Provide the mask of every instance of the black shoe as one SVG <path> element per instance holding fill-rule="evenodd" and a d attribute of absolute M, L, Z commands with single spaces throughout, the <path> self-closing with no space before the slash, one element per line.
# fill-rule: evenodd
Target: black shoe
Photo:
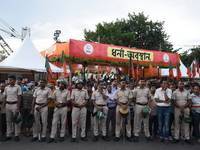
<path fill-rule="evenodd" d="M 59 142 L 63 142 L 64 141 L 64 137 L 60 137 L 59 140 Z"/>
<path fill-rule="evenodd" d="M 171 143 L 175 144 L 179 142 L 179 140 L 175 139 L 171 141 L 173 142 Z"/>
<path fill-rule="evenodd" d="M 151 136 L 146 139 L 149 141 L 154 142 L 154 138 L 153 140 L 152 136 Z"/>
<path fill-rule="evenodd" d="M 136 136 L 134 138 L 134 142 L 138 142 L 139 138 L 140 137 Z"/>
<path fill-rule="evenodd" d="M 111 135 L 115 137 L 115 133 L 114 133 Z"/>
<path fill-rule="evenodd" d="M 194 145 L 194 143 L 190 138 L 189 140 L 185 140 L 185 142 L 191 145 Z"/>
<path fill-rule="evenodd" d="M 119 137 L 115 137 L 114 141 L 116 142 L 120 140 L 120 138 Z"/>
<path fill-rule="evenodd" d="M 3 142 L 13 139 L 10 137 L 6 137 L 5 139 L 4 137 L 1 141 Z"/>
<path fill-rule="evenodd" d="M 76 140 L 76 138 L 72 138 L 71 141 L 73 144 Z"/>
<path fill-rule="evenodd" d="M 55 140 L 52 138 L 51 138 L 47 141 L 47 143 L 51 143 Z"/>
<path fill-rule="evenodd" d="M 45 138 L 41 138 L 41 142 L 45 142 L 46 140 L 46 136 Z"/>
<path fill-rule="evenodd" d="M 34 142 L 38 140 L 38 138 L 33 138 L 32 137 L 31 142 Z"/>
<path fill-rule="evenodd" d="M 102 139 L 106 141 L 110 141 L 110 139 L 105 136 L 103 136 Z"/>
<path fill-rule="evenodd" d="M 96 136 L 93 138 L 93 142 L 99 141 L 98 140 L 98 136 Z"/>
<path fill-rule="evenodd" d="M 20 140 L 19 137 L 20 136 L 15 136 L 15 137 L 14 141 L 17 142 Z"/>
<path fill-rule="evenodd" d="M 133 142 L 133 139 L 131 137 L 127 137 L 127 139 L 129 142 Z"/>
<path fill-rule="evenodd" d="M 81 140 L 85 141 L 89 141 L 88 140 L 86 137 L 82 137 Z"/>

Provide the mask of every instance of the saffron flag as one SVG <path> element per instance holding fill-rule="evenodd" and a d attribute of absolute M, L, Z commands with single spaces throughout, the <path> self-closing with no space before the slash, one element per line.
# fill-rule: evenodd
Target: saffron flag
<path fill-rule="evenodd" d="M 169 73 L 169 77 L 170 79 L 174 79 L 173 70 L 171 61 L 170 60 Z"/>
<path fill-rule="evenodd" d="M 131 74 L 133 81 L 135 77 L 134 69 L 134 65 L 132 63 Z"/>
<path fill-rule="evenodd" d="M 176 65 L 177 73 L 176 79 L 179 80 L 180 80 L 181 76 L 182 76 L 179 66 L 178 61 L 177 63 L 177 67 Z"/>
<path fill-rule="evenodd" d="M 137 81 L 139 79 L 140 75 L 140 70 L 139 61 L 137 57 Z"/>
<path fill-rule="evenodd" d="M 187 74 L 190 79 L 192 75 L 191 72 L 190 68 L 187 64 Z"/>
<path fill-rule="evenodd" d="M 62 51 L 61 65 L 61 66 L 64 70 L 64 71 L 63 73 L 65 78 L 67 75 L 66 62 L 64 60 L 64 51 Z"/>
<path fill-rule="evenodd" d="M 149 71 L 151 74 L 152 76 L 153 74 L 153 69 L 152 64 L 150 59 Z"/>
<path fill-rule="evenodd" d="M 196 75 L 195 64 L 193 64 L 192 67 L 192 71 L 193 77 L 192 75 L 193 79 Z"/>
<path fill-rule="evenodd" d="M 195 57 L 194 64 L 195 68 L 197 68 L 197 61 Z"/>
<path fill-rule="evenodd" d="M 47 81 L 48 79 L 50 81 L 52 73 L 52 72 L 48 59 L 47 54 L 46 56 L 46 60 L 45 65 L 47 77 Z"/>

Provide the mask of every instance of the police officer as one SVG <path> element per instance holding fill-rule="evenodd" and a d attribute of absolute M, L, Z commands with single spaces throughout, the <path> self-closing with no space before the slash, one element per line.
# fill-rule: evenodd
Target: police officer
<path fill-rule="evenodd" d="M 57 131 L 57 126 L 60 118 L 61 116 L 61 126 L 59 142 L 63 142 L 64 140 L 66 124 L 67 114 L 67 105 L 69 102 L 70 98 L 70 94 L 69 90 L 66 89 L 67 82 L 63 79 L 61 79 L 59 85 L 59 89 L 55 90 L 53 96 L 53 102 L 54 102 L 56 106 L 54 110 L 52 125 L 51 133 L 49 141 L 46 143 L 50 143 L 54 141 L 55 135 Z"/>
<path fill-rule="evenodd" d="M 48 106 L 47 106 L 50 102 L 52 97 L 51 93 L 51 89 L 46 87 L 45 88 L 46 81 L 45 79 L 41 79 L 40 82 L 40 87 L 35 90 L 33 97 L 32 109 L 30 113 L 32 116 L 34 113 L 35 119 L 35 121 L 33 125 L 33 139 L 32 137 L 31 142 L 33 142 L 37 140 L 38 138 L 38 130 L 40 118 L 41 117 L 43 127 L 41 128 L 43 129 L 42 131 L 41 142 L 45 142 L 46 140 L 46 132 L 47 126 L 48 110 Z"/>
<path fill-rule="evenodd" d="M 98 111 L 102 111 L 106 116 L 107 114 L 108 109 L 107 107 L 108 91 L 104 89 L 103 90 L 104 84 L 104 82 L 103 81 L 99 81 L 98 84 L 98 88 L 97 90 L 93 92 L 92 96 L 91 100 L 92 99 L 94 107 L 94 111 L 92 112 L 96 113 Z M 95 138 L 94 136 L 93 142 L 99 141 L 98 140 L 98 134 L 99 134 L 98 130 L 99 118 L 98 119 L 95 115 L 94 118 L 94 134 Z M 109 140 L 106 136 L 106 118 L 102 118 L 104 119 L 101 119 L 102 123 L 102 139 L 106 141 L 110 141 Z"/>
<path fill-rule="evenodd" d="M 174 110 L 175 120 L 175 136 L 173 141 L 171 142 L 174 143 L 178 143 L 179 141 L 179 136 L 180 128 L 179 117 L 182 113 L 184 116 L 185 117 L 189 117 L 190 111 L 189 106 L 191 103 L 191 96 L 189 92 L 190 91 L 185 90 L 184 87 L 184 82 L 180 80 L 179 82 L 178 80 L 178 88 L 177 90 L 173 92 L 172 96 L 172 100 L 173 100 L 175 106 Z M 189 127 L 189 123 L 187 123 L 183 122 L 184 127 L 185 139 L 186 139 L 185 142 L 191 145 L 193 145 L 195 144 L 191 141 L 190 136 Z"/>
<path fill-rule="evenodd" d="M 138 142 L 140 129 L 141 125 L 141 119 L 143 119 L 144 127 L 145 136 L 149 141 L 153 141 L 154 140 L 150 137 L 149 128 L 149 116 L 146 116 L 146 118 L 143 117 L 142 109 L 146 107 L 150 108 L 149 107 L 151 100 L 151 94 L 149 88 L 147 88 L 145 82 L 144 78 L 139 78 L 138 82 L 139 86 L 138 87 L 134 89 L 133 94 L 133 100 L 135 104 L 134 122 L 134 141 L 137 142 Z"/>
<path fill-rule="evenodd" d="M 75 142 L 76 140 L 77 124 L 79 116 L 80 117 L 79 121 L 79 125 L 81 125 L 81 140 L 86 141 L 87 141 L 87 139 L 85 135 L 86 117 L 87 110 L 85 106 L 87 103 L 89 98 L 87 90 L 83 89 L 83 81 L 80 79 L 79 78 L 76 82 L 76 89 L 72 90 L 71 98 L 71 102 L 75 105 L 74 106 L 72 110 L 72 137 L 71 142 Z"/>
<path fill-rule="evenodd" d="M 15 114 L 19 114 L 19 110 L 21 101 L 21 87 L 19 85 L 15 84 L 16 80 L 16 77 L 12 75 L 8 77 L 9 83 L 9 84 L 5 89 L 5 97 L 2 108 L 1 107 L 0 115 L 3 110 L 6 104 L 6 113 L 7 131 L 7 137 L 2 140 L 2 141 L 6 141 L 11 139 L 12 133 L 12 118 Z M 20 127 L 20 123 L 16 124 L 15 122 L 15 137 L 14 141 L 17 142 L 19 141 Z"/>
<path fill-rule="evenodd" d="M 129 112 L 126 119 L 127 119 L 126 130 L 127 140 L 131 142 L 134 140 L 131 137 L 131 131 L 130 114 L 130 110 L 129 106 L 133 97 L 131 90 L 127 88 L 125 88 L 126 84 L 126 80 L 121 78 L 120 83 L 121 88 L 117 89 L 114 94 L 114 98 L 117 104 L 116 111 L 116 131 L 115 129 L 116 136 L 114 140 L 116 142 L 120 140 L 120 128 L 122 117 L 119 111 L 121 107 L 125 110 L 128 109 L 129 111 Z"/>

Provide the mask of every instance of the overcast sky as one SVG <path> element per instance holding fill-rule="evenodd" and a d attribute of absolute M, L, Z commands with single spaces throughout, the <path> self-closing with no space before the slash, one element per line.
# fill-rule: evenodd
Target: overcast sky
<path fill-rule="evenodd" d="M 199 7 L 200 5 L 200 1 L 196 0 L 125 0 L 121 1 L 113 0 L 95 0 L 97 1 L 89 0 L 80 1 L 74 0 L 36 0 L 32 1 L 18 0 L 1 0 L 0 11 L 0 18 L 2 19 L 21 34 L 21 27 L 29 27 L 31 30 L 31 38 L 37 49 L 40 51 L 44 50 L 54 44 L 53 34 L 58 28 L 62 32 L 60 36 L 61 41 L 65 41 L 72 39 L 82 40 L 84 35 L 83 31 L 86 27 L 87 30 L 94 30 L 97 23 L 108 22 L 114 21 L 118 18 L 127 18 L 128 13 L 137 12 L 135 13 L 144 12 L 145 16 L 148 15 L 150 20 L 157 21 L 165 21 L 164 27 L 167 34 L 170 35 L 169 41 L 173 43 L 175 48 L 179 48 L 188 49 L 195 46 L 200 45 L 200 39 L 199 35 L 200 31 L 200 21 L 199 17 L 200 11 Z M 21 44 L 21 40 L 11 37 L 7 34 L 1 31 L 0 34 L 14 51 Z M 0 21 L 0 29 L 8 30 Z"/>

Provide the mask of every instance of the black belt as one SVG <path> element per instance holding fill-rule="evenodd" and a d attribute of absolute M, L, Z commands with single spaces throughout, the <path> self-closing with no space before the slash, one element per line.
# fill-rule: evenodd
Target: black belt
<path fill-rule="evenodd" d="M 17 101 L 13 102 L 10 102 L 6 101 L 7 104 L 17 104 Z"/>
<path fill-rule="evenodd" d="M 57 109 L 58 108 L 66 107 L 68 105 L 64 104 L 66 105 L 62 105 L 62 107 L 58 107 L 56 104 Z"/>
<path fill-rule="evenodd" d="M 148 103 L 144 104 L 140 103 L 135 103 L 138 105 L 146 106 Z"/>
<path fill-rule="evenodd" d="M 75 108 L 80 108 L 78 105 L 74 105 Z M 82 106 L 81 108 L 83 108 Z M 84 107 L 85 107 L 85 106 Z"/>
<path fill-rule="evenodd" d="M 178 108 L 180 108 L 176 106 L 176 105 L 174 106 Z M 189 107 L 188 105 L 187 107 L 183 107 L 185 108 Z"/>
<path fill-rule="evenodd" d="M 169 108 L 171 106 L 158 106 L 156 107 L 165 108 Z"/>
<path fill-rule="evenodd" d="M 128 103 L 121 103 L 122 105 L 126 105 Z"/>
<path fill-rule="evenodd" d="M 45 103 L 36 103 L 35 101 L 35 104 L 40 106 L 44 104 Z"/>
<path fill-rule="evenodd" d="M 117 107 L 107 107 L 110 109 L 115 109 Z"/>
<path fill-rule="evenodd" d="M 103 107 L 107 105 L 105 105 L 98 105 L 96 106 Z"/>

